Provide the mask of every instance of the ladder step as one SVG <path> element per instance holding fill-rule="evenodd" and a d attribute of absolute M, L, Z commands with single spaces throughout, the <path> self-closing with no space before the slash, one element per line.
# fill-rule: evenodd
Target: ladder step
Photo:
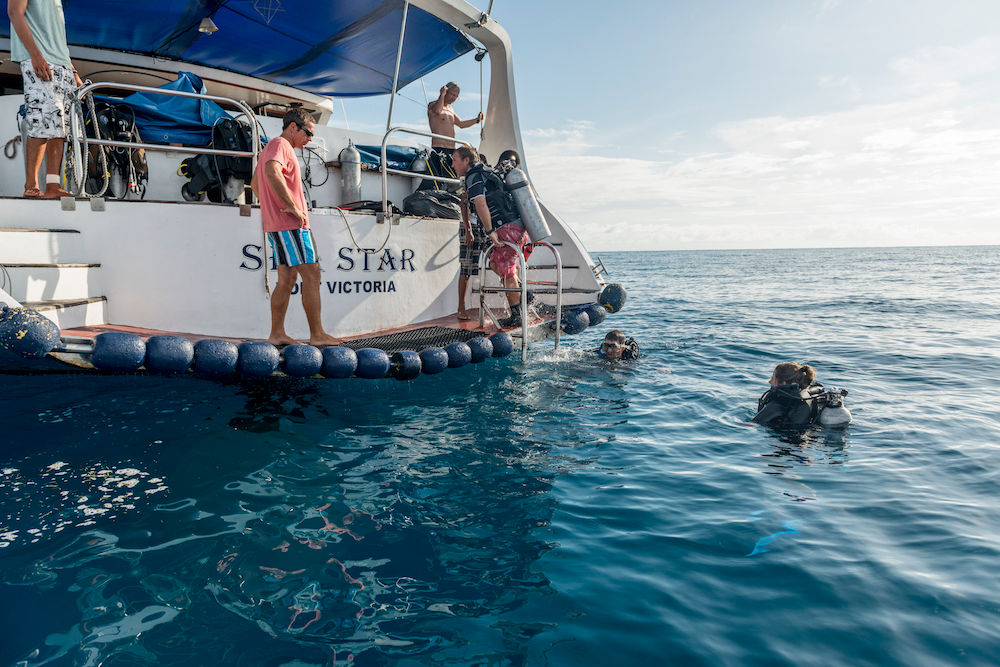
<path fill-rule="evenodd" d="M 70 308 L 75 306 L 101 302 L 108 299 L 104 296 L 92 297 L 76 299 L 51 300 L 39 301 L 30 301 L 22 302 L 22 306 L 39 311 L 44 311 Z"/>
<path fill-rule="evenodd" d="M 9 269 L 12 268 L 100 268 L 102 264 L 76 263 L 6 263 L 2 265 Z"/>
<path fill-rule="evenodd" d="M 107 324 L 107 300 L 105 296 L 99 297 L 85 297 L 73 299 L 34 301 L 25 301 L 22 305 L 37 311 L 44 317 L 55 323 L 61 329 L 70 329 L 80 327 Z"/>
<path fill-rule="evenodd" d="M 0 227 L 0 232 L 30 232 L 53 233 L 70 233 L 79 234 L 80 230 L 68 229 L 64 229 L 32 228 L 7 227 Z"/>

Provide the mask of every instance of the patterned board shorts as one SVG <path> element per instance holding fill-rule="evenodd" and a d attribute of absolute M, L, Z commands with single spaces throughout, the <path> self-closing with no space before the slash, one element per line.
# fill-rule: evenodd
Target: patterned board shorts
<path fill-rule="evenodd" d="M 310 230 L 306 228 L 265 233 L 277 265 L 282 265 L 292 267 L 305 264 L 316 263 L 318 259 Z"/>
<path fill-rule="evenodd" d="M 470 245 L 466 244 L 464 230 L 460 231 L 461 244 L 460 263 L 461 275 L 468 276 L 475 276 L 479 275 L 478 264 L 481 252 L 488 246 L 488 240 L 482 227 L 477 224 L 472 225 L 473 237 L 473 243 Z"/>
<path fill-rule="evenodd" d="M 517 276 L 519 267 L 518 252 L 509 246 L 501 245 L 490 255 L 490 268 L 501 277 L 513 278 Z M 530 238 L 520 224 L 509 223 L 501 226 L 497 231 L 500 240 L 512 243 L 519 247 L 526 260 L 530 253 Z"/>
<path fill-rule="evenodd" d="M 25 104 L 25 122 L 26 133 L 29 138 L 65 138 L 69 133 L 72 93 L 76 87 L 72 69 L 63 65 L 49 64 L 53 77 L 51 81 L 41 81 L 35 73 L 30 60 L 20 62 L 23 81 Z"/>

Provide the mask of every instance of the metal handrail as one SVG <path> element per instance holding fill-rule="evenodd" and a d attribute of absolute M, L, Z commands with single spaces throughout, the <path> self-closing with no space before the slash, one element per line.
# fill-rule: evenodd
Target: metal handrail
<path fill-rule="evenodd" d="M 548 248 L 553 255 L 556 274 L 556 316 L 555 342 L 554 349 L 558 349 L 559 345 L 562 320 L 562 291 L 563 279 L 561 257 L 556 248 L 550 243 L 542 241 L 533 242 L 533 246 L 543 246 Z"/>
<path fill-rule="evenodd" d="M 87 144 L 116 147 L 142 149 L 175 151 L 189 153 L 239 157 L 254 157 L 256 154 L 250 151 L 240 151 L 191 147 L 170 146 L 166 147 L 161 144 L 151 144 L 135 142 L 128 142 L 112 140 L 88 138 Z"/>
<path fill-rule="evenodd" d="M 181 151 L 189 153 L 241 157 L 250 157 L 252 172 L 256 169 L 257 157 L 261 149 L 259 130 L 253 111 L 246 102 L 225 97 L 150 87 L 133 84 L 102 82 L 86 84 L 75 91 L 73 104 L 78 106 L 82 114 L 82 104 L 87 95 L 100 88 L 108 88 L 166 95 L 211 101 L 221 104 L 229 104 L 237 108 L 241 114 L 246 116 L 252 130 L 253 151 L 233 151 L 218 149 L 132 142 L 126 142 L 104 139 L 93 139 L 86 136 L 84 131 L 82 138 L 77 136 L 77 128 L 75 123 L 71 123 L 71 138 L 74 144 L 82 139 L 84 152 L 90 144 L 113 147 L 118 147 L 165 151 Z"/>
<path fill-rule="evenodd" d="M 391 169 L 387 167 L 387 146 L 389 137 L 396 132 L 403 132 L 431 138 L 455 142 L 471 147 L 471 144 L 453 137 L 397 126 L 387 130 L 381 143 L 380 162 L 380 167 L 382 190 L 382 207 L 383 219 L 388 219 L 389 215 L 388 200 L 388 173 L 407 175 L 456 184 L 461 184 L 461 179 L 440 178 L 435 176 L 419 172 L 410 172 L 402 170 Z"/>
<path fill-rule="evenodd" d="M 515 249 L 520 277 L 521 305 L 521 361 L 525 363 L 527 356 L 527 287 L 526 262 L 520 247 L 511 242 L 501 241 L 493 243 L 480 254 L 479 261 L 479 275 L 480 279 L 479 292 L 480 297 L 479 318 L 479 328 L 483 327 L 485 323 L 485 293 L 490 292 L 510 292 L 515 288 L 489 288 L 485 287 L 486 265 L 490 254 L 502 244 Z M 562 322 L 562 270 L 561 257 L 554 246 L 544 241 L 533 242 L 533 246 L 544 246 L 550 250 L 554 258 L 556 274 L 556 303 L 554 349 L 558 351 Z"/>

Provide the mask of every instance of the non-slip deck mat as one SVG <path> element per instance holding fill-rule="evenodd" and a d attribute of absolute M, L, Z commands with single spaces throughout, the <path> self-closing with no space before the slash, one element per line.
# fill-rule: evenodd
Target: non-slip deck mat
<path fill-rule="evenodd" d="M 392 334 L 368 337 L 343 342 L 343 346 L 353 349 L 370 348 L 382 349 L 388 353 L 404 350 L 420 351 L 430 347 L 443 347 L 451 343 L 459 341 L 465 342 L 475 337 L 485 335 L 481 332 L 437 326 L 431 326 Z"/>

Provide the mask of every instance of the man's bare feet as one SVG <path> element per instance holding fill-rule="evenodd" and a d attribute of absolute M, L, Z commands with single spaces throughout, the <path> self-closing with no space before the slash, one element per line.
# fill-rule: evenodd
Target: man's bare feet
<path fill-rule="evenodd" d="M 46 185 L 45 194 L 41 196 L 44 198 L 51 199 L 59 198 L 65 196 L 71 196 L 71 193 L 53 184 Z"/>
<path fill-rule="evenodd" d="M 297 344 L 300 342 L 288 336 L 275 336 L 268 339 L 269 343 L 275 346 L 281 346 Z"/>
<path fill-rule="evenodd" d="M 460 310 L 457 314 L 457 319 L 465 321 L 473 319 L 473 316 L 466 311 Z"/>
<path fill-rule="evenodd" d="M 330 346 L 337 346 L 343 344 L 342 340 L 326 334 L 321 336 L 310 338 L 309 344 L 315 347 Z"/>

